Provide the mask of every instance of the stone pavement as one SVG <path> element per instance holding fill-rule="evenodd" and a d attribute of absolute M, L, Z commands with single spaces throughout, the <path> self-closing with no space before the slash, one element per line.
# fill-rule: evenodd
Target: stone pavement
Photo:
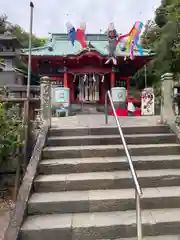
<path fill-rule="evenodd" d="M 2 240 L 4 235 L 5 230 L 7 227 L 9 221 L 10 213 L 8 210 L 0 210 L 0 240 Z"/>
<path fill-rule="evenodd" d="M 108 119 L 108 123 L 106 126 L 105 121 L 105 115 L 103 114 L 95 114 L 93 115 L 89 114 L 87 115 L 78 115 L 66 117 L 53 117 L 52 120 L 52 127 L 55 128 L 59 128 L 63 129 L 68 128 L 88 128 L 109 127 L 116 126 L 116 124 L 115 120 L 113 116 L 109 116 Z M 160 116 L 143 116 L 139 117 L 119 117 L 120 123 L 123 127 L 134 126 L 149 126 L 149 125 L 153 126 L 157 125 L 159 120 L 160 120 Z"/>

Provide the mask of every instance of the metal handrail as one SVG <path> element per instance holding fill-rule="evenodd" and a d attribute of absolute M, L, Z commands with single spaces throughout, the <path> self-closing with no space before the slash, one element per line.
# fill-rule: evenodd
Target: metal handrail
<path fill-rule="evenodd" d="M 117 114 L 115 110 L 114 104 L 109 90 L 106 94 L 105 97 L 105 119 L 106 125 L 108 122 L 108 97 L 109 97 L 110 102 L 114 116 L 119 132 L 121 138 L 125 151 L 129 165 L 132 176 L 135 185 L 135 189 L 136 207 L 136 218 L 137 230 L 137 234 L 138 240 L 142 240 L 142 228 L 141 213 L 140 200 L 143 193 L 139 183 L 135 169 L 133 165 L 132 159 L 129 152 L 125 138 L 123 133 L 122 128 L 118 119 Z"/>

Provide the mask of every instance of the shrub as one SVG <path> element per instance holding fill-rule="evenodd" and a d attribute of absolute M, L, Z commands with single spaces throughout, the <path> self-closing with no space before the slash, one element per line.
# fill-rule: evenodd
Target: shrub
<path fill-rule="evenodd" d="M 18 113 L 19 109 L 17 105 L 12 107 L 11 105 L 10 107 L 5 104 L 0 103 L 0 165 L 4 162 L 11 158 L 15 157 L 18 151 L 18 150 L 22 145 L 21 137 L 22 129 L 22 124 L 18 116 Z"/>

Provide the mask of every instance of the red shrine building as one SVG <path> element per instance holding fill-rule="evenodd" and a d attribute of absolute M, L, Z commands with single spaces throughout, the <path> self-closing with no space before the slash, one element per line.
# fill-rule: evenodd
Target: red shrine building
<path fill-rule="evenodd" d="M 139 50 L 134 50 L 135 59 L 133 60 L 128 59 L 124 60 L 125 53 L 120 45 L 117 46 L 116 53 L 117 65 L 113 65 L 111 61 L 107 64 L 105 64 L 109 58 L 107 49 L 108 41 L 106 34 L 87 34 L 86 38 L 88 45 L 88 49 L 82 49 L 80 43 L 76 41 L 73 47 L 66 34 L 58 34 L 54 33 L 45 45 L 41 47 L 32 49 L 32 71 L 42 76 L 49 76 L 54 85 L 62 87 L 66 87 L 70 89 L 70 104 L 82 102 L 86 103 L 95 103 L 104 104 L 106 91 L 113 87 L 125 87 L 127 91 L 127 101 L 129 97 L 130 83 L 130 77 L 135 74 L 135 72 L 141 68 L 152 59 L 154 54 L 149 50 L 143 48 L 143 56 L 140 56 Z M 28 60 L 28 50 L 24 50 L 24 55 Z"/>

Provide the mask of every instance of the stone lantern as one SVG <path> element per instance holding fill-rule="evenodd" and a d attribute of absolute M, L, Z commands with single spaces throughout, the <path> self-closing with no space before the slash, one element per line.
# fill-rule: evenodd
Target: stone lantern
<path fill-rule="evenodd" d="M 17 39 L 10 31 L 6 31 L 4 34 L 0 34 L 0 58 L 2 61 L 4 66 L 3 71 L 0 72 L 0 85 L 17 84 L 23 84 L 23 75 L 15 70 L 15 61 L 18 56 L 19 54 L 20 56 L 20 48 L 22 47 L 18 40 Z"/>

